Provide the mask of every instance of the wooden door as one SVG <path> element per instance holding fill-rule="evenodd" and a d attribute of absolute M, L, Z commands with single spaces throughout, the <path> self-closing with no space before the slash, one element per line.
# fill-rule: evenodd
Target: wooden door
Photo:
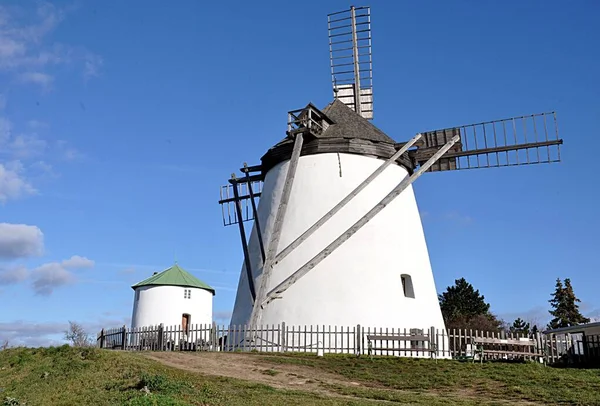
<path fill-rule="evenodd" d="M 184 333 L 188 334 L 189 333 L 190 317 L 192 317 L 188 314 L 183 314 L 182 317 L 182 329 Z"/>

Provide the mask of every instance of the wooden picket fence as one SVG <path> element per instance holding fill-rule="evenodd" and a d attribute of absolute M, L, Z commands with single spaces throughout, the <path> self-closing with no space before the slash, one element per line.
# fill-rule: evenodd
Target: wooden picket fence
<path fill-rule="evenodd" d="M 586 337 L 582 340 L 571 340 L 567 337 L 547 336 L 538 333 L 532 336 L 522 336 L 515 334 L 452 329 L 447 331 L 434 329 L 409 329 L 375 328 L 356 326 L 288 326 L 284 323 L 256 328 L 241 326 L 213 325 L 190 325 L 185 332 L 181 326 L 153 326 L 138 328 L 122 328 L 104 329 L 97 334 L 97 347 L 104 348 L 137 351 L 240 351 L 330 353 L 377 356 L 398 356 L 476 360 L 491 359 L 525 359 L 548 364 L 565 363 L 592 363 L 600 361 L 600 337 Z"/>

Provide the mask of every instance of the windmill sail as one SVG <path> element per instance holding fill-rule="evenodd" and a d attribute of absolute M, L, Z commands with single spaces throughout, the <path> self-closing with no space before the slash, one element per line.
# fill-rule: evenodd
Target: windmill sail
<path fill-rule="evenodd" d="M 370 7 L 356 7 L 352 6 L 349 10 L 328 14 L 328 28 L 331 72 L 334 96 L 365 118 L 373 119 L 372 55 L 371 50 Z"/>
<path fill-rule="evenodd" d="M 542 163 L 560 162 L 560 146 L 564 141 L 558 137 L 557 121 L 555 112 L 549 112 L 454 127 L 431 131 L 423 132 L 423 140 L 418 149 L 409 152 L 415 164 L 421 165 L 455 135 L 460 135 L 461 140 L 436 163 L 428 171 L 440 171 L 470 169 L 537 164 Z"/>

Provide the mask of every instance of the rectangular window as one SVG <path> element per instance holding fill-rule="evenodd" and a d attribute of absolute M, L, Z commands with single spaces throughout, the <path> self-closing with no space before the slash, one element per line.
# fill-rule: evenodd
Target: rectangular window
<path fill-rule="evenodd" d="M 413 285 L 411 276 L 407 274 L 402 274 L 401 276 L 401 280 L 403 292 L 404 296 L 408 298 L 415 298 L 414 288 Z"/>
<path fill-rule="evenodd" d="M 184 289 L 184 299 L 190 299 L 191 297 L 191 289 Z"/>

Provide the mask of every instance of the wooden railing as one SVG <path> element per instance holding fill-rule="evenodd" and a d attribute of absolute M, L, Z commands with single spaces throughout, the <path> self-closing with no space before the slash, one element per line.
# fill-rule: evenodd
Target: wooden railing
<path fill-rule="evenodd" d="M 466 359 L 526 359 L 553 364 L 559 361 L 600 357 L 600 338 L 588 337 L 585 343 L 554 336 L 545 336 L 539 333 L 533 336 L 468 330 L 409 329 L 379 328 L 356 326 L 288 326 L 284 323 L 254 328 L 239 326 L 218 325 L 214 323 L 210 325 L 192 325 L 185 331 L 179 326 L 152 326 L 140 328 L 122 328 L 104 329 L 97 334 L 97 347 L 135 351 L 238 351 L 332 353 L 379 356 L 397 356 Z M 587 349 L 576 355 L 574 348 L 582 345 Z"/>

